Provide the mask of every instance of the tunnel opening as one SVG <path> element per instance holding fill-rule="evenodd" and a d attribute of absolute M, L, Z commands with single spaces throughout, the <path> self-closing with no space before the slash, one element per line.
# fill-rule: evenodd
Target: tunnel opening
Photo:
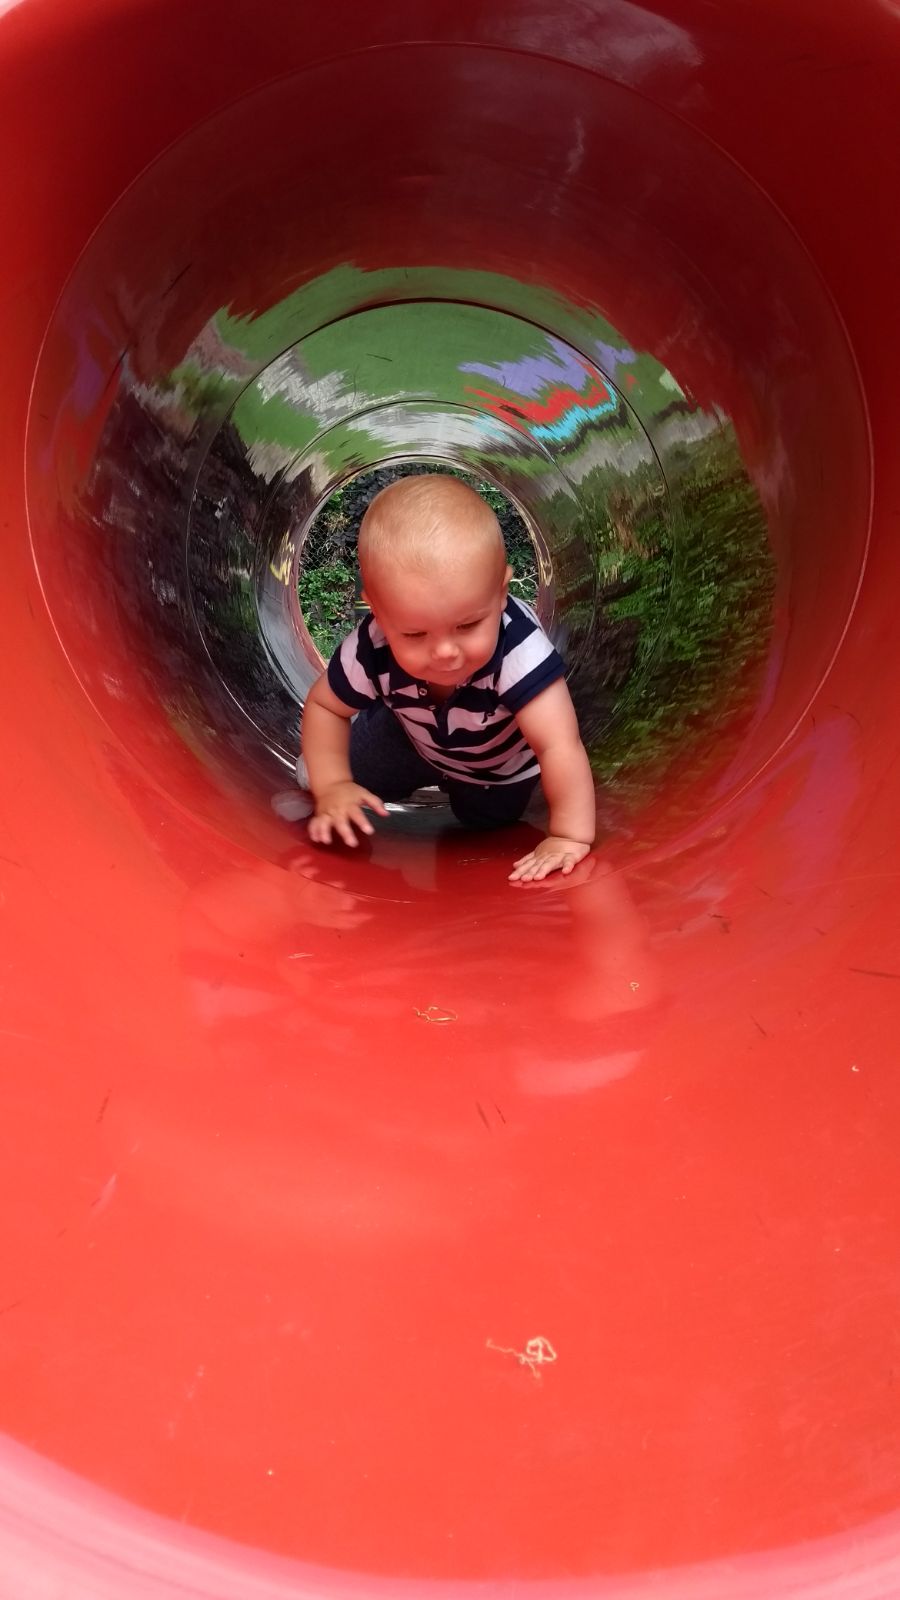
<path fill-rule="evenodd" d="M 893 7 L 870 0 L 839 22 L 796 0 L 755 10 L 752 30 L 706 0 L 424 14 L 382 8 L 349 10 L 263 4 L 223 29 L 214 7 L 101 1 L 87 13 L 29 0 L 0 17 L 9 188 L 9 571 L 2 602 L 20 675 L 2 720 L 9 773 L 1 879 L 11 956 L 3 1019 L 9 1111 L 1 1126 L 10 1382 L 2 1388 L 0 1540 L 21 1593 L 36 1574 L 72 1594 L 170 1594 L 173 1582 L 213 1597 L 445 1591 L 816 1595 L 896 1591 L 896 1431 L 886 1408 L 896 1304 L 893 854 L 897 811 L 889 664 L 894 640 L 892 307 L 896 171 Z M 334 482 L 412 453 L 487 475 L 517 502 L 546 545 L 579 708 L 603 786 L 627 802 L 624 824 L 570 890 L 508 902 L 492 858 L 404 820 L 359 864 L 315 855 L 269 805 L 292 763 L 300 706 L 318 662 L 298 644 L 297 541 Z M 613 686 L 599 669 L 608 621 L 627 622 L 640 598 L 642 654 Z M 871 448 L 863 375 L 883 460 L 870 576 Z"/>
<path fill-rule="evenodd" d="M 657 842 L 690 826 L 761 772 L 802 716 L 836 649 L 858 584 L 864 539 L 850 510 L 862 491 L 865 427 L 843 333 L 800 248 L 757 189 L 703 138 L 624 88 L 560 62 L 426 45 L 385 54 L 416 87 L 380 115 L 389 158 L 351 162 L 341 140 L 329 147 L 315 109 L 372 96 L 362 56 L 336 59 L 237 99 L 175 142 L 120 197 L 77 262 L 51 320 L 35 382 L 28 451 L 31 528 L 36 564 L 58 636 L 91 700 L 143 766 L 165 773 L 187 803 L 228 817 L 237 787 L 263 808 L 294 762 L 300 708 L 318 665 L 301 646 L 295 573 L 299 532 L 337 482 L 393 457 L 431 455 L 490 479 L 522 508 L 553 563 L 554 620 L 597 778 Z M 492 98 L 521 118 L 525 82 L 548 130 L 529 212 L 516 205 L 488 107 Z M 351 185 L 338 206 L 327 185 L 309 182 L 291 231 L 281 197 L 294 192 L 297 91 L 310 109 L 305 167 L 322 171 L 336 161 Z M 596 153 L 590 194 L 566 176 L 578 140 Z M 158 759 L 170 738 L 204 769 L 195 782 L 174 776 L 186 763 Z M 693 241 L 715 229 L 716 254 L 701 265 Z M 819 462 L 831 439 L 834 474 L 824 494 Z M 397 220 L 389 243 L 370 199 Z M 206 198 L 191 211 L 173 201 L 186 191 Z M 839 527 L 824 573 L 825 528 Z M 423 158 L 431 162 L 427 191 L 414 173 Z M 451 218 L 470 218 L 463 249 Z M 89 589 L 91 621 L 74 598 Z M 567 104 L 564 128 L 550 112 Z"/>
<path fill-rule="evenodd" d="M 325 664 L 343 636 L 367 613 L 355 554 L 360 524 L 371 500 L 383 488 L 402 477 L 426 472 L 447 473 L 448 467 L 443 463 L 420 458 L 391 464 L 351 477 L 331 493 L 313 516 L 301 538 L 298 554 L 297 588 L 302 622 L 321 663 Z M 451 468 L 450 473 L 473 488 L 497 514 L 513 573 L 511 591 L 532 606 L 538 601 L 540 563 L 546 564 L 546 551 L 538 548 L 534 532 L 516 505 L 496 485 Z"/>

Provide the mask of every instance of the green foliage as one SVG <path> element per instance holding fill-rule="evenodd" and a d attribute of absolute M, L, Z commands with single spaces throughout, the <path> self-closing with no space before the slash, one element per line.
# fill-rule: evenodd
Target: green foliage
<path fill-rule="evenodd" d="M 679 490 L 680 507 L 674 535 L 660 517 L 644 558 L 632 552 L 623 555 L 618 574 L 621 586 L 631 590 L 606 607 L 611 619 L 633 618 L 638 630 L 633 668 L 616 708 L 616 715 L 593 757 L 594 770 L 604 779 L 640 773 L 640 784 L 657 779 L 676 753 L 682 761 L 689 746 L 721 759 L 723 741 L 735 730 L 743 706 L 750 702 L 769 643 L 774 585 L 774 564 L 761 505 L 743 466 L 731 431 L 717 434 L 684 454 Z"/>
<path fill-rule="evenodd" d="M 320 654 L 327 659 L 339 641 L 353 626 L 353 607 L 355 595 L 354 570 L 342 560 L 325 560 L 320 565 L 305 567 L 301 573 L 298 588 L 301 607 L 309 632 Z"/>

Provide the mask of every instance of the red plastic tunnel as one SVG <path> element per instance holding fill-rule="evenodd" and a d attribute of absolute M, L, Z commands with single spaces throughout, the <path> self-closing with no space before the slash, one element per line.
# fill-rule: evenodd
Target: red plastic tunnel
<path fill-rule="evenodd" d="M 893 1597 L 900 1591 L 900 1185 L 898 743 L 898 106 L 900 10 L 894 0 L 825 7 L 817 0 L 616 0 L 214 5 L 207 0 L 7 0 L 2 10 L 2 773 L 0 861 L 0 1594 L 20 1600 L 260 1600 L 320 1596 Z M 461 834 L 436 809 L 399 811 L 358 852 L 316 850 L 284 812 L 299 704 L 317 661 L 297 598 L 297 561 L 311 510 L 345 477 L 397 457 L 447 460 L 488 473 L 521 508 L 537 542 L 544 613 L 570 640 L 578 699 L 602 778 L 598 846 L 573 878 L 522 891 L 506 885 L 514 836 Z M 668 505 L 675 530 L 658 627 L 722 602 L 724 550 L 735 608 L 717 634 L 716 699 L 686 645 L 680 674 L 662 674 L 659 650 L 621 682 L 602 669 L 601 562 L 584 528 L 590 474 L 629 471 L 644 500 L 605 502 L 631 555 L 648 555 L 638 517 Z M 714 490 L 718 513 L 693 568 L 698 515 Z M 690 451 L 725 452 L 701 483 Z M 656 764 L 633 759 L 653 733 Z"/>

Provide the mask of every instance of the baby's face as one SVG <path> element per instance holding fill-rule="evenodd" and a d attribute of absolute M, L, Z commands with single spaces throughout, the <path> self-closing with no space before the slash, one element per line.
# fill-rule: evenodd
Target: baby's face
<path fill-rule="evenodd" d="M 397 662 L 409 675 L 449 689 L 465 681 L 490 659 L 496 647 L 511 571 L 508 566 L 499 582 L 494 561 L 459 570 L 450 570 L 428 575 L 403 571 L 381 576 L 378 587 L 367 589 L 367 599 Z"/>

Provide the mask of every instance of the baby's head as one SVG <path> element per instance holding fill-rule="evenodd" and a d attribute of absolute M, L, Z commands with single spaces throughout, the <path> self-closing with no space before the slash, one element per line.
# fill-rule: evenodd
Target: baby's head
<path fill-rule="evenodd" d="M 468 678 L 491 658 L 496 646 L 511 573 L 497 517 L 476 492 L 458 480 L 443 475 L 425 474 L 397 481 L 374 498 L 361 524 L 358 550 L 365 596 L 397 661 L 412 676 L 450 687 Z"/>

